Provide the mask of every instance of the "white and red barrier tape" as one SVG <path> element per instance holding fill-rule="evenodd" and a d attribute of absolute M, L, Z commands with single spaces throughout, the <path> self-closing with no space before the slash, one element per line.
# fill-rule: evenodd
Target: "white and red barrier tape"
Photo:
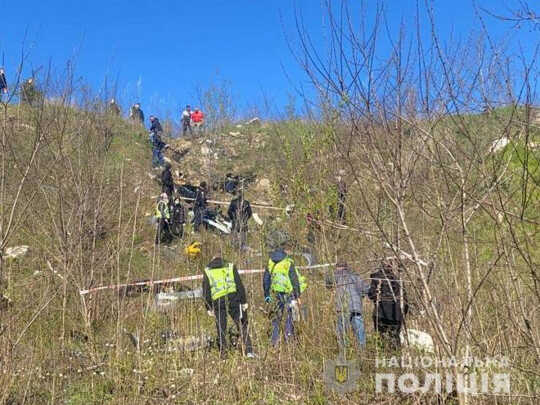
<path fill-rule="evenodd" d="M 111 289 L 118 289 L 133 286 L 150 286 L 169 283 L 186 281 L 197 280 L 202 279 L 202 274 L 187 276 L 173 278 L 169 279 L 159 280 L 151 281 L 153 280 L 137 282 L 114 285 L 101 286 L 79 291 L 81 296 L 91 293 L 104 290 Z M 307 266 L 298 266 L 299 269 L 313 269 L 327 267 L 335 265 L 335 263 L 326 263 L 328 264 L 323 264 Z M 260 273 L 264 272 L 264 269 L 243 269 L 238 271 L 241 274 L 251 274 Z"/>

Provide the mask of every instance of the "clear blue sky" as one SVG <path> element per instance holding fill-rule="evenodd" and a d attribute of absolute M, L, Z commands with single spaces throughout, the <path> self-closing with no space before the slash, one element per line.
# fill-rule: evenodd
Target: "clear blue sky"
<path fill-rule="evenodd" d="M 71 57 L 76 61 L 76 73 L 98 90 L 107 78 L 110 83 L 118 80 L 117 97 L 124 107 L 139 100 L 146 114 L 176 114 L 185 103 L 197 104 L 195 88 L 218 78 L 229 80 L 240 108 L 262 103 L 264 94 L 276 110 L 282 109 L 294 92 L 293 86 L 306 81 L 288 49 L 287 35 L 294 37 L 294 3 L 300 11 L 316 42 L 324 43 L 321 26 L 325 23 L 320 0 L 212 0 L 203 1 L 159 0 L 149 1 L 91 0 L 0 0 L 1 13 L 0 44 L 9 81 L 20 59 L 21 48 L 26 34 L 25 45 L 28 55 L 24 71 L 28 77 L 32 67 L 48 66 L 50 60 L 59 68 Z M 471 0 L 434 0 L 441 36 L 448 39 L 451 34 L 466 37 L 471 30 L 478 29 Z M 388 0 L 387 5 L 389 26 L 398 28 L 401 18 L 412 25 L 416 0 Z M 540 32 L 523 29 L 511 35 L 523 44 L 538 43 Z M 497 38 L 504 38 L 510 25 L 486 17 L 490 29 Z M 516 0 L 478 0 L 479 4 L 488 5 L 496 11 L 504 11 L 504 6 Z"/>

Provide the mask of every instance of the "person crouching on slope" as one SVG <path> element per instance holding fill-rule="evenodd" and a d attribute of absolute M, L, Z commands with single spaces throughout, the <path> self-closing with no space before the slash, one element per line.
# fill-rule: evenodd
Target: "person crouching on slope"
<path fill-rule="evenodd" d="M 226 355 L 227 347 L 226 335 L 227 327 L 227 313 L 231 316 L 241 334 L 243 347 L 243 351 L 248 358 L 254 358 L 251 341 L 248 331 L 248 323 L 246 295 L 245 289 L 236 267 L 233 263 L 227 263 L 220 257 L 214 257 L 204 270 L 202 288 L 206 306 L 209 316 L 215 317 L 219 349 L 222 357 Z"/>
<path fill-rule="evenodd" d="M 263 278 L 263 286 L 265 302 L 269 304 L 276 300 L 277 309 L 272 320 L 272 335 L 271 340 L 274 347 L 278 344 L 280 336 L 281 323 L 285 309 L 287 312 L 285 327 L 285 341 L 289 341 L 294 335 L 293 310 L 295 310 L 300 303 L 300 296 L 305 289 L 307 285 L 304 278 L 295 267 L 293 259 L 286 253 L 285 248 L 288 242 L 284 237 L 275 244 L 276 248 L 271 254 Z"/>

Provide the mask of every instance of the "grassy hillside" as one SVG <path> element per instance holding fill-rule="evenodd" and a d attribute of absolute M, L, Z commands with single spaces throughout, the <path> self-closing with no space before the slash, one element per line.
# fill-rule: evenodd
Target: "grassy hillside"
<path fill-rule="evenodd" d="M 205 264 L 216 254 L 233 261 L 241 268 L 262 268 L 266 260 L 265 232 L 280 227 L 293 234 L 297 254 L 308 248 L 306 215 L 311 212 L 323 223 L 311 248 L 320 263 L 334 262 L 338 253 L 351 261 L 368 277 L 380 258 L 394 253 L 384 245 L 389 243 L 430 263 L 429 270 L 407 260 L 404 276 L 413 308 L 407 324 L 433 335 L 439 357 L 468 353 L 480 357 L 503 355 L 509 357 L 512 391 L 529 397 L 519 398 L 476 396 L 471 403 L 534 403 L 539 387 L 540 329 L 538 282 L 539 245 L 538 241 L 540 130 L 528 125 L 522 109 L 499 110 L 484 116 L 447 117 L 439 122 L 419 122 L 400 132 L 400 156 L 394 155 L 395 143 L 383 128 L 372 124 L 365 137 L 350 138 L 346 125 L 291 121 L 235 126 L 191 140 L 169 140 L 176 149 L 190 149 L 181 163 L 173 162 L 173 169 L 184 173 L 184 179 L 195 184 L 222 178 L 228 172 L 257 175 L 257 180 L 246 192 L 247 199 L 283 208 L 294 203 L 295 211 L 289 219 L 283 211 L 257 209 L 265 225 L 250 224 L 249 252 L 234 251 L 229 239 L 207 232 L 192 236 L 187 225 L 185 239 L 175 242 L 173 249 L 153 247 L 154 229 L 148 222 L 161 187 L 151 178 L 151 153 L 145 130 L 89 108 L 72 108 L 60 104 L 31 109 L 11 106 L 3 112 L 2 247 L 29 245 L 27 256 L 2 262 L 0 290 L 12 303 L 0 310 L 0 404 L 37 403 L 95 404 L 214 403 L 438 403 L 436 395 L 375 394 L 375 358 L 390 357 L 373 332 L 370 317 L 372 305 L 366 302 L 367 350 L 360 352 L 350 347 L 347 356 L 358 360 L 361 373 L 358 391 L 344 396 L 327 391 L 322 378 L 323 364 L 339 355 L 334 330 L 335 312 L 332 292 L 324 287 L 324 271 L 313 270 L 306 273 L 310 285 L 303 300 L 308 315 L 298 326 L 298 344 L 270 348 L 268 334 L 270 323 L 264 309 L 261 274 L 244 276 L 250 304 L 250 329 L 259 358 L 248 362 L 237 351 L 223 361 L 216 350 L 174 351 L 161 334 L 174 332 L 178 337 L 215 335 L 215 327 L 200 300 L 184 301 L 170 311 L 156 311 L 152 290 L 127 298 L 113 289 L 81 297 L 78 290 L 100 285 L 200 274 Z M 341 169 L 348 184 L 347 229 L 336 227 L 327 206 L 335 200 L 335 175 Z M 191 262 L 182 251 L 194 239 L 203 242 L 202 257 Z M 506 135 L 510 140 L 503 150 L 489 153 L 492 142 Z M 210 198 L 226 202 L 231 197 L 215 191 Z M 12 205 L 16 202 L 10 233 L 6 236 Z M 139 347 L 134 346 L 128 334 L 138 337 Z M 184 286 L 199 287 L 199 281 Z"/>

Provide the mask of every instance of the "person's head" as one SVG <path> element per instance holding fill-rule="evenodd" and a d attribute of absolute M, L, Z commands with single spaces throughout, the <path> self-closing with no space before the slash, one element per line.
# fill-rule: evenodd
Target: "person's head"
<path fill-rule="evenodd" d="M 204 190 L 208 189 L 207 188 L 207 183 L 204 181 L 203 180 L 200 184 L 200 188 Z"/>
<path fill-rule="evenodd" d="M 160 196 L 161 200 L 168 201 L 168 195 L 166 193 L 162 193 Z"/>
<path fill-rule="evenodd" d="M 197 107 L 193 110 L 196 112 L 200 111 L 199 110 L 199 108 Z"/>
<path fill-rule="evenodd" d="M 190 105 L 186 105 L 186 110 L 188 111 L 192 110 L 191 109 Z"/>
<path fill-rule="evenodd" d="M 110 101 L 110 104 L 115 104 L 116 103 L 114 98 L 113 97 Z"/>
<path fill-rule="evenodd" d="M 164 166 L 165 170 L 170 170 L 172 166 L 171 163 L 167 162 L 165 162 Z"/>
<path fill-rule="evenodd" d="M 134 106 L 135 108 L 139 109 L 140 108 L 140 104 L 139 103 L 135 103 Z"/>
<path fill-rule="evenodd" d="M 180 205 L 181 203 L 181 201 L 178 197 L 174 199 L 174 204 L 176 205 Z"/>
<path fill-rule="evenodd" d="M 28 84 L 32 84 L 33 82 L 33 78 L 29 78 L 27 81 Z"/>
<path fill-rule="evenodd" d="M 0 74 L 6 73 L 5 72 L 3 67 L 0 67 Z"/>

